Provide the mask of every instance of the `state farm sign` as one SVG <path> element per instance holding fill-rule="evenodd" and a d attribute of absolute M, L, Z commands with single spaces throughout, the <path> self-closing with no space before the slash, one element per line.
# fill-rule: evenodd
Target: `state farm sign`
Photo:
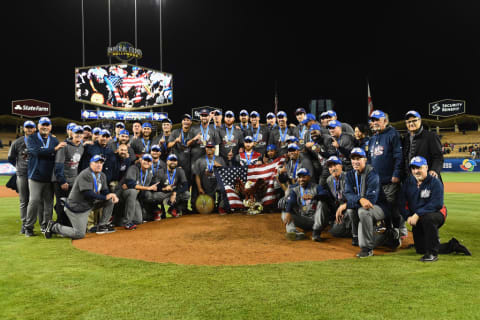
<path fill-rule="evenodd" d="M 18 100 L 12 101 L 12 114 L 27 117 L 33 118 L 45 116 L 49 116 L 51 111 L 50 103 L 32 99 L 27 99 L 25 100 Z"/>

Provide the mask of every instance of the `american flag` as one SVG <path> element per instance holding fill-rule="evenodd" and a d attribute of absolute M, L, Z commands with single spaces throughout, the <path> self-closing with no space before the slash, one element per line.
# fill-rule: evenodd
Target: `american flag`
<path fill-rule="evenodd" d="M 367 113 L 369 118 L 374 110 L 373 103 L 371 95 L 369 83 L 367 81 L 368 95 L 368 108 Z"/>
<path fill-rule="evenodd" d="M 278 166 L 284 162 L 284 157 L 280 157 L 271 162 L 273 163 L 258 165 L 253 165 L 237 167 L 221 167 L 216 169 L 215 172 L 218 184 L 221 190 L 225 192 L 226 197 L 228 200 L 228 206 L 232 209 L 244 209 L 243 203 L 240 197 L 235 192 L 234 188 L 236 179 L 240 178 L 243 182 L 250 181 L 254 182 L 258 179 L 263 178 L 268 184 L 267 192 L 261 201 L 263 205 L 270 205 L 274 203 L 277 197 L 274 188 L 274 178 L 276 174 Z"/>

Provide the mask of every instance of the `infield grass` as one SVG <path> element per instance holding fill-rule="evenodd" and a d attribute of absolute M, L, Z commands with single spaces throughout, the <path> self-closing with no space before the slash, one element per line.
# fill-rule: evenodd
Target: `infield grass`
<path fill-rule="evenodd" d="M 74 249 L 69 239 L 55 238 L 48 241 L 42 237 L 26 238 L 19 233 L 18 198 L 0 198 L 2 225 L 0 237 L 0 319 L 403 319 L 480 319 L 480 255 L 480 211 L 480 196 L 471 194 L 445 194 L 449 213 L 447 223 L 440 230 L 441 241 L 446 241 L 453 236 L 462 241 L 473 253 L 472 258 L 454 254 L 441 256 L 438 262 L 431 264 L 420 263 L 414 249 L 402 250 L 392 254 L 370 258 L 248 266 L 188 266 L 154 263 L 103 256 Z"/>

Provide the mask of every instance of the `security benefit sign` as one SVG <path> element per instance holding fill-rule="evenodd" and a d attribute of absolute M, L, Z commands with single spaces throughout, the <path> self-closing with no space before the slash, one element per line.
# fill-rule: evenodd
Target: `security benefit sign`
<path fill-rule="evenodd" d="M 429 115 L 433 116 L 446 117 L 452 116 L 465 113 L 466 103 L 464 100 L 457 100 L 446 99 L 430 103 L 429 104 Z"/>
<path fill-rule="evenodd" d="M 37 100 L 33 99 L 26 99 L 24 100 L 16 100 L 11 102 L 12 114 L 21 116 L 26 117 L 33 118 L 45 116 L 50 116 L 51 110 L 50 103 Z"/>

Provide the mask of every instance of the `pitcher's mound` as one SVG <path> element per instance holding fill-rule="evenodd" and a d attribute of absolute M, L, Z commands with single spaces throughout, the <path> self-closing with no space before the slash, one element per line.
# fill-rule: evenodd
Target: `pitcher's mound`
<path fill-rule="evenodd" d="M 199 265 L 241 265 L 264 264 L 305 261 L 320 261 L 332 259 L 354 258 L 360 248 L 351 246 L 351 239 L 343 238 L 333 238 L 327 233 L 321 235 L 328 239 L 322 243 L 314 242 L 310 240 L 290 241 L 285 238 L 285 231 L 279 213 L 254 216 L 249 216 L 242 214 L 230 214 L 222 217 L 217 214 L 203 215 L 192 215 L 139 225 L 137 230 L 131 231 L 118 228 L 117 232 L 105 235 L 88 234 L 85 239 L 73 241 L 73 245 L 79 249 L 107 255 L 163 263 L 167 263 Z M 381 248 L 375 251 L 375 254 L 383 254 L 391 251 Z M 401 245 L 404 247 L 413 242 L 411 234 L 408 239 Z"/>

